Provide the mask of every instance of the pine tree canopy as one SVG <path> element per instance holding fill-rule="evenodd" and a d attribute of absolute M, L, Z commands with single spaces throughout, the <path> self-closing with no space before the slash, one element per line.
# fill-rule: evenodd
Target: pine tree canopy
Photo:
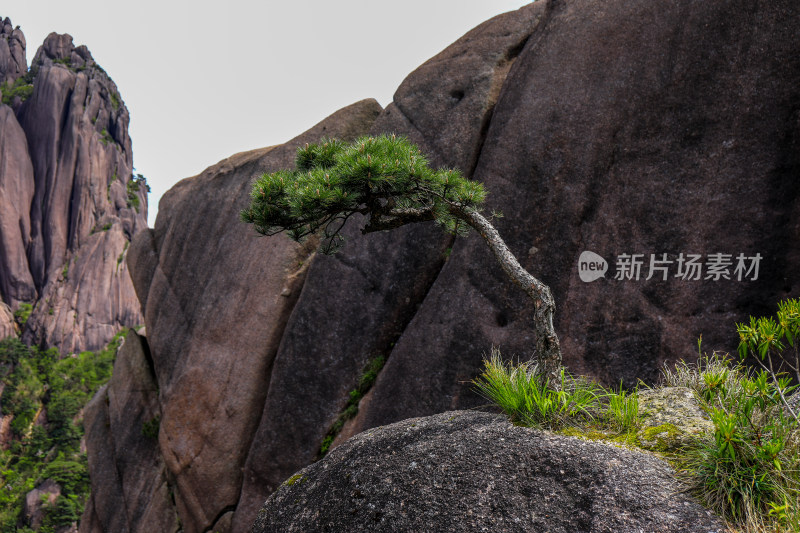
<path fill-rule="evenodd" d="M 479 212 L 487 194 L 482 184 L 465 178 L 455 169 L 432 169 L 418 147 L 401 137 L 383 135 L 378 137 L 363 137 L 350 144 L 330 139 L 317 144 L 310 144 L 298 150 L 295 170 L 285 170 L 263 175 L 255 181 L 251 193 L 251 206 L 241 212 L 242 221 L 253 224 L 258 233 L 272 235 L 284 231 L 298 241 L 311 234 L 321 233 L 321 253 L 334 253 L 344 243 L 340 232 L 349 218 L 356 213 L 364 216 L 363 233 L 396 228 L 409 223 L 434 220 L 447 230 L 459 234 L 475 229 L 485 241 L 509 278 L 529 295 L 535 303 L 534 326 L 536 337 L 536 356 L 546 377 L 555 381 L 561 365 L 560 343 L 553 327 L 555 304 L 550 289 L 524 269 L 487 218 Z"/>
<path fill-rule="evenodd" d="M 434 220 L 451 232 L 462 233 L 470 228 L 457 213 L 478 210 L 487 196 L 483 185 L 465 178 L 455 169 L 432 169 L 418 147 L 402 137 L 383 135 L 378 137 L 362 137 L 349 144 L 333 139 L 325 140 L 318 144 L 309 144 L 297 151 L 296 170 L 283 170 L 261 176 L 253 185 L 250 207 L 241 212 L 242 221 L 253 224 L 258 233 L 270 235 L 285 231 L 296 241 L 321 230 L 323 240 L 321 251 L 328 253 L 336 252 L 343 242 L 340 232 L 346 221 L 355 213 L 366 216 L 364 233 L 395 228 L 411 222 Z"/>

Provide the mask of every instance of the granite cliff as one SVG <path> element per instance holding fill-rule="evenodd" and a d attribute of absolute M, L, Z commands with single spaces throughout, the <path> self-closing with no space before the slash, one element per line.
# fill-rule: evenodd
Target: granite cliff
<path fill-rule="evenodd" d="M 0 106 L 0 294 L 5 310 L 0 315 L 0 337 L 19 332 L 26 342 L 58 347 L 63 354 L 103 348 L 121 327 L 143 323 L 125 259 L 130 240 L 139 229 L 146 228 L 147 197 L 146 184 L 133 176 L 131 141 L 128 132 L 129 114 L 115 84 L 93 58 L 86 46 L 74 46 L 72 36 L 51 33 L 36 53 L 28 69 L 24 34 L 7 18 L 0 23 L 0 88 L 3 94 Z M 24 326 L 10 319 L 10 313 L 30 304 L 32 312 Z"/>
<path fill-rule="evenodd" d="M 491 345 L 499 345 L 507 356 L 532 356 L 531 304 L 507 280 L 477 236 L 455 240 L 428 224 L 362 237 L 356 220 L 344 230 L 351 239 L 339 255 L 321 256 L 281 235 L 262 239 L 237 220 L 256 174 L 291 166 L 297 146 L 329 135 L 349 139 L 364 133 L 392 132 L 410 137 L 439 166 L 454 166 L 488 185 L 490 206 L 506 214 L 496 225 L 524 266 L 553 288 L 565 363 L 571 370 L 610 383 L 654 380 L 661 363 L 693 358 L 700 333 L 705 347 L 730 350 L 735 347 L 734 321 L 770 311 L 780 298 L 796 295 L 800 250 L 800 55 L 795 31 L 800 24 L 800 5 L 793 0 L 756 3 L 740 0 L 570 0 L 543 0 L 483 23 L 409 75 L 385 110 L 371 99 L 348 106 L 284 145 L 237 154 L 176 185 L 162 200 L 155 228 L 136 234 L 127 258 L 144 315 L 147 337 L 87 410 L 87 437 L 93 492 L 80 531 L 248 531 L 265 498 L 295 472 L 318 458 L 325 442 L 337 445 L 358 432 L 408 418 L 473 407 L 482 402 L 469 387 Z M 587 283 L 580 279 L 578 259 L 588 249 L 611 263 L 606 278 Z M 347 405 L 366 368 L 380 356 L 386 361 L 355 413 Z M 147 441 L 117 412 L 123 397 L 135 423 L 152 430 Z M 703 270 L 698 280 L 684 272 L 689 254 L 698 254 Z M 146 397 L 128 394 L 127 375 L 148 384 Z M 142 513 L 139 486 L 151 494 L 149 513 Z M 626 259 L 642 259 L 641 272 L 623 269 Z M 739 254 L 748 261 L 746 271 L 736 271 Z"/>

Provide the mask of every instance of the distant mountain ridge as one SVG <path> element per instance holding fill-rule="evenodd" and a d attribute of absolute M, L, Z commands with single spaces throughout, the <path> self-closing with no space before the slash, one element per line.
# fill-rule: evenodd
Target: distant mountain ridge
<path fill-rule="evenodd" d="M 106 345 L 120 327 L 143 323 L 139 304 L 133 289 L 125 259 L 132 235 L 147 225 L 147 186 L 141 178 L 134 177 L 128 111 L 114 82 L 92 57 L 86 46 L 75 46 L 71 35 L 50 33 L 27 68 L 25 35 L 6 18 L 0 21 L 0 89 L 3 98 L 0 107 L 0 297 L 5 305 L 0 313 L 0 338 L 19 333 L 26 342 L 58 347 L 64 354 L 98 349 Z M 12 320 L 11 313 L 31 305 L 32 311 L 26 322 Z"/>

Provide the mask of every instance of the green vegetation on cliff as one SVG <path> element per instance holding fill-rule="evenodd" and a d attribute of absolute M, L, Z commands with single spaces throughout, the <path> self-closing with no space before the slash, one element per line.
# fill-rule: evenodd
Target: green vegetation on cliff
<path fill-rule="evenodd" d="M 0 430 L 0 527 L 0 531 L 36 531 L 48 533 L 77 522 L 89 493 L 89 483 L 86 453 L 81 450 L 83 408 L 101 386 L 110 379 L 117 350 L 124 336 L 124 330 L 101 352 L 86 352 L 61 359 L 55 349 L 42 350 L 34 346 L 29 347 L 13 336 L 0 341 L 0 378 L 2 389 L 0 408 L 3 418 L 3 426 Z M 23 510 L 26 494 L 49 479 L 60 487 L 60 493 L 52 502 L 44 501 L 41 524 L 34 530 L 24 521 Z"/>
<path fill-rule="evenodd" d="M 800 300 L 787 300 L 779 304 L 778 318 L 752 318 L 749 326 L 737 323 L 741 341 L 739 353 L 743 361 L 751 354 L 762 368 L 755 370 L 721 355 L 700 356 L 697 364 L 679 363 L 673 368 L 663 368 L 663 379 L 665 387 L 680 387 L 694 397 L 709 428 L 680 437 L 687 428 L 668 423 L 658 425 L 646 424 L 644 419 L 653 414 L 639 409 L 641 398 L 656 391 L 626 393 L 609 391 L 584 379 L 571 377 L 562 370 L 560 383 L 553 385 L 534 363 L 513 364 L 504 362 L 495 350 L 485 364 L 484 372 L 474 382 L 478 392 L 498 406 L 515 424 L 557 430 L 567 435 L 603 440 L 659 453 L 673 464 L 686 488 L 704 504 L 726 520 L 734 531 L 750 533 L 800 531 L 800 427 L 798 423 L 796 387 L 785 368 L 798 375 L 798 338 L 800 334 Z M 661 408 L 675 415 L 675 405 L 666 404 Z"/>

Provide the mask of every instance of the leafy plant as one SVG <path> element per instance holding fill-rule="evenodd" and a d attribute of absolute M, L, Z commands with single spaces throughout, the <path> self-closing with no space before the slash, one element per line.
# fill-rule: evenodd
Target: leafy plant
<path fill-rule="evenodd" d="M 35 346 L 28 347 L 15 337 L 0 341 L 0 375 L 5 385 L 1 401 L 3 414 L 13 416 L 11 424 L 13 434 L 7 449 L 0 450 L 0 531 L 20 531 L 18 524 L 26 494 L 47 479 L 52 479 L 62 487 L 61 495 L 54 504 L 45 506 L 44 511 L 45 517 L 40 532 L 53 531 L 76 522 L 81 514 L 89 491 L 88 470 L 85 452 L 81 452 L 82 422 L 79 417 L 82 409 L 100 387 L 110 378 L 117 349 L 122 341 L 122 332 L 104 350 L 97 352 L 84 352 L 73 357 L 60 358 L 55 349 L 41 350 Z M 46 413 L 47 425 L 32 424 L 39 413 Z"/>
<path fill-rule="evenodd" d="M 24 328 L 31 314 L 33 309 L 33 305 L 27 302 L 23 302 L 19 304 L 18 309 L 14 313 L 14 318 L 21 330 Z"/>
<path fill-rule="evenodd" d="M 768 373 L 773 383 L 777 385 L 784 384 L 775 391 L 785 408 L 797 422 L 799 413 L 787 401 L 786 397 L 789 391 L 787 387 L 790 381 L 783 378 L 785 367 L 793 372 L 796 382 L 800 383 L 800 344 L 797 339 L 800 334 L 800 299 L 788 299 L 778 303 L 777 319 L 770 317 L 750 318 L 750 324 L 736 324 L 740 339 L 738 350 L 739 356 L 743 359 L 749 355 Z M 787 344 L 790 350 L 786 353 Z"/>
<path fill-rule="evenodd" d="M 141 174 L 137 174 L 132 176 L 126 185 L 127 193 L 127 204 L 129 208 L 132 207 L 138 212 L 140 204 L 140 200 L 138 194 L 141 190 L 145 190 L 148 194 L 151 190 L 146 181 L 146 178 Z"/>
<path fill-rule="evenodd" d="M 156 439 L 158 435 L 160 427 L 160 417 L 157 415 L 149 421 L 143 423 L 142 428 L 142 435 L 146 437 Z"/>
<path fill-rule="evenodd" d="M 324 438 L 317 456 L 321 457 L 327 454 L 331 445 L 337 436 L 341 431 L 345 423 L 356 416 L 358 412 L 358 405 L 365 394 L 369 391 L 386 361 L 385 357 L 381 355 L 377 355 L 368 361 L 363 371 L 356 388 L 350 391 L 347 404 Z"/>
<path fill-rule="evenodd" d="M 701 501 L 727 520 L 747 531 L 795 531 L 800 522 L 800 435 L 797 422 L 785 409 L 784 397 L 795 389 L 784 376 L 775 380 L 767 369 L 755 371 L 734 363 L 728 357 L 715 353 L 701 358 L 696 365 L 680 362 L 674 370 L 662 371 L 668 386 L 686 386 L 693 389 L 714 426 L 713 434 L 686 450 L 678 462 L 682 478 Z"/>
<path fill-rule="evenodd" d="M 114 143 L 115 141 L 106 128 L 104 128 L 101 132 L 101 136 L 100 141 L 104 146 L 109 144 L 107 143 Z"/>
<path fill-rule="evenodd" d="M 121 100 L 119 95 L 116 91 L 112 90 L 111 92 L 110 90 L 110 98 L 112 107 L 114 111 L 118 110 L 121 104 Z"/>
<path fill-rule="evenodd" d="M 1 85 L 0 89 L 2 92 L 2 103 L 6 105 L 12 105 L 17 97 L 23 102 L 29 98 L 33 93 L 33 85 L 32 78 L 26 75 L 17 79 L 12 83 L 7 82 Z"/>

